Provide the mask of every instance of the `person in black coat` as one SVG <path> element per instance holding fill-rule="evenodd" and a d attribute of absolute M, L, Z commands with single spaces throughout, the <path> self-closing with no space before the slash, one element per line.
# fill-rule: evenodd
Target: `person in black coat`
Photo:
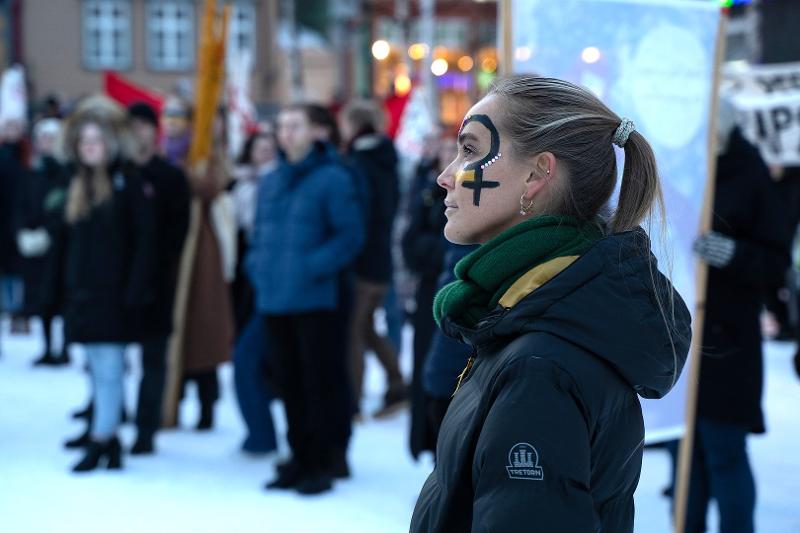
<path fill-rule="evenodd" d="M 420 379 L 425 401 L 425 426 L 428 438 L 433 442 L 435 455 L 435 447 L 443 420 L 456 388 L 459 376 L 465 367 L 471 354 L 468 346 L 448 336 L 440 329 L 436 329 L 430 342 L 428 350 L 424 357 L 423 366 L 420 372 Z M 477 246 L 464 246 L 447 242 L 443 269 L 437 281 L 437 291 L 456 280 L 454 269 L 459 261 L 477 249 Z"/>
<path fill-rule="evenodd" d="M 387 387 L 383 405 L 374 416 L 380 417 L 389 415 L 403 405 L 407 398 L 406 386 L 400 372 L 396 350 L 389 340 L 375 331 L 373 316 L 375 311 L 382 306 L 393 279 L 392 244 L 392 232 L 399 201 L 398 156 L 391 140 L 379 132 L 381 123 L 380 110 L 371 102 L 356 101 L 347 106 L 342 115 L 341 132 L 348 146 L 349 162 L 365 177 L 369 192 L 366 217 L 366 241 L 354 264 L 355 282 L 354 311 L 351 320 L 350 353 L 354 402 L 357 410 L 362 396 L 365 348 L 374 352 L 387 375 Z"/>
<path fill-rule="evenodd" d="M 152 301 L 144 313 L 145 319 L 141 329 L 142 371 L 136 414 L 137 438 L 131 450 L 133 455 L 154 453 L 154 435 L 160 426 L 166 371 L 166 355 L 168 340 L 173 328 L 172 318 L 179 265 L 189 222 L 190 194 L 188 181 L 182 170 L 157 154 L 158 144 L 158 117 L 154 109 L 145 103 L 136 103 L 129 107 L 128 112 L 132 131 L 138 143 L 139 151 L 136 155 L 140 175 L 152 196 L 154 212 L 155 239 L 153 252 L 154 274 L 152 281 Z"/>
<path fill-rule="evenodd" d="M 717 500 L 721 531 L 752 532 L 754 528 L 755 485 L 746 450 L 747 433 L 765 433 L 765 426 L 761 403 L 763 388 L 763 366 L 760 315 L 762 311 L 764 288 L 781 283 L 790 263 L 790 249 L 793 233 L 789 220 L 792 215 L 777 195 L 768 171 L 757 149 L 744 138 L 738 128 L 733 128 L 733 108 L 724 99 L 720 108 L 720 154 L 718 158 L 712 231 L 698 238 L 694 250 L 709 266 L 705 318 L 702 343 L 703 348 L 697 404 L 697 422 L 686 524 L 686 532 L 705 532 L 707 507 L 711 499 Z"/>
<path fill-rule="evenodd" d="M 28 175 L 24 162 L 24 148 L 22 140 L 23 129 L 17 121 L 6 121 L 0 128 L 2 139 L 0 146 L 0 311 L 10 312 L 15 319 L 24 306 L 24 287 L 22 279 L 23 262 L 16 244 L 16 205 L 20 191 L 27 181 Z M 17 329 L 18 325 L 16 319 L 12 324 L 12 331 Z"/>
<path fill-rule="evenodd" d="M 465 117 L 459 135 L 459 154 L 437 180 L 447 192 L 445 237 L 453 243 L 482 245 L 455 266 L 456 280 L 439 291 L 434 302 L 434 316 L 445 334 L 468 344 L 472 353 L 443 421 L 437 445 L 437 465 L 421 490 L 411 522 L 411 532 L 633 532 L 634 494 L 640 476 L 645 428 L 638 396 L 661 399 L 679 379 L 691 341 L 691 317 L 680 296 L 660 272 L 641 222 L 660 199 L 660 184 L 651 147 L 630 121 L 617 116 L 588 90 L 561 80 L 528 75 L 499 79 Z M 625 160 L 617 208 L 608 220 L 599 217 L 617 186 L 614 144 L 624 150 Z"/>
<path fill-rule="evenodd" d="M 446 148 L 423 160 L 419 164 L 410 202 L 410 223 L 402 240 L 402 249 L 405 265 L 416 278 L 417 283 L 414 297 L 416 305 L 412 320 L 414 331 L 414 367 L 411 386 L 411 415 L 410 450 L 415 460 L 423 450 L 435 451 L 435 436 L 428 424 L 428 404 L 422 383 L 422 373 L 429 347 L 436 328 L 432 312 L 433 299 L 438 287 L 438 279 L 442 271 L 446 244 L 442 233 L 446 222 L 443 206 L 445 191 L 435 183 L 436 178 L 454 157 L 455 140 L 443 141 Z"/>
<path fill-rule="evenodd" d="M 61 126 L 57 119 L 45 119 L 35 125 L 33 136 L 36 159 L 33 169 L 20 185 L 16 209 L 16 241 L 19 252 L 22 257 L 25 288 L 25 303 L 24 314 L 41 318 L 44 337 L 44 354 L 34 361 L 34 365 L 60 366 L 69 363 L 67 343 L 63 343 L 61 354 L 55 355 L 52 351 L 52 323 L 59 304 L 46 308 L 42 305 L 45 298 L 41 292 L 52 235 L 62 219 L 68 181 L 66 170 L 54 157 L 55 147 Z"/>
<path fill-rule="evenodd" d="M 83 346 L 93 383 L 94 408 L 89 445 L 82 460 L 72 469 L 76 472 L 91 471 L 101 464 L 109 468 L 121 468 L 121 448 L 117 435 L 122 407 L 125 345 L 140 340 L 143 311 L 154 301 L 152 278 L 153 269 L 154 231 L 152 224 L 152 190 L 125 162 L 127 140 L 124 110 L 102 97 L 92 97 L 83 102 L 65 126 L 63 153 L 75 163 L 68 192 L 63 224 L 54 239 L 56 249 L 53 255 L 53 277 L 63 279 L 65 332 L 68 339 Z"/>

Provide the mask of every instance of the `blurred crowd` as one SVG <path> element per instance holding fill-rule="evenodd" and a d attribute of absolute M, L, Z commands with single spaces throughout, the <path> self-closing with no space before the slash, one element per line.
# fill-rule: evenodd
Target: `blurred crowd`
<path fill-rule="evenodd" d="M 144 102 L 124 108 L 101 95 L 82 99 L 66 111 L 54 101 L 40 112 L 29 131 L 21 122 L 3 124 L 0 150 L 2 310 L 11 317 L 11 332 L 27 333 L 31 317 L 41 318 L 45 350 L 33 365 L 70 368 L 76 353 L 82 353 L 89 379 L 88 404 L 72 414 L 86 421 L 86 430 L 64 445 L 85 452 L 73 470 L 81 472 L 103 467 L 122 468 L 124 454 L 155 454 L 158 430 L 181 425 L 179 406 L 189 382 L 194 382 L 200 407 L 196 430 L 208 430 L 214 427 L 214 406 L 220 394 L 218 365 L 233 361 L 236 398 L 247 430 L 241 448 L 247 454 L 275 453 L 277 441 L 269 405 L 278 397 L 286 411 L 291 458 L 280 464 L 267 487 L 315 494 L 331 489 L 335 480 L 350 477 L 348 450 L 353 425 L 411 408 L 410 451 L 414 457 L 435 449 L 436 434 L 470 350 L 436 331 L 431 309 L 436 289 L 451 278 L 453 265 L 472 248 L 449 245 L 444 238 L 443 192 L 435 179 L 454 157 L 456 141 L 440 126 L 426 138 L 424 154 L 408 176 L 400 176 L 399 156 L 386 130 L 382 106 L 367 100 L 351 101 L 336 114 L 322 104 L 292 104 L 253 128 L 238 154 L 231 158 L 223 111 L 215 118 L 213 152 L 206 162 L 190 163 L 193 109 L 179 96 L 169 96 L 160 113 Z M 363 408 L 365 356 L 374 355 L 386 375 L 381 405 L 370 413 Z M 127 345 L 140 345 L 142 371 L 136 406 L 123 405 Z M 410 383 L 399 368 L 403 325 L 408 320 L 414 325 L 414 370 Z M 135 442 L 120 444 L 118 428 L 129 414 L 137 429 Z M 55 346 L 53 332 L 56 316 L 63 316 L 63 344 Z"/>
<path fill-rule="evenodd" d="M 285 409 L 290 458 L 278 465 L 266 488 L 318 494 L 351 475 L 348 454 L 353 425 L 410 409 L 409 450 L 413 457 L 435 451 L 438 431 L 471 350 L 435 328 L 431 304 L 438 289 L 454 279 L 454 265 L 475 248 L 450 244 L 444 238 L 443 190 L 435 180 L 454 157 L 457 144 L 448 129 L 437 127 L 424 141 L 424 153 L 408 176 L 401 175 L 398 152 L 385 130 L 383 108 L 370 100 L 353 100 L 336 113 L 318 104 L 291 104 L 255 126 L 238 154 L 231 158 L 223 111 L 216 116 L 212 157 L 197 164 L 189 164 L 193 109 L 177 95 L 168 98 L 160 114 L 143 102 L 124 108 L 100 95 L 79 100 L 67 113 L 56 102 L 44 107 L 30 129 L 14 120 L 0 125 L 0 300 L 15 332 L 26 332 L 31 317 L 42 319 L 45 349 L 33 365 L 71 368 L 69 347 L 76 344 L 85 357 L 89 402 L 73 415 L 86 420 L 86 430 L 64 445 L 85 452 L 74 471 L 122 467 L 124 454 L 153 455 L 159 429 L 182 426 L 178 410 L 188 383 L 194 382 L 201 409 L 196 429 L 213 429 L 221 363 L 233 361 L 235 391 L 246 431 L 241 447 L 245 454 L 272 454 L 278 444 L 269 406 L 278 398 Z M 790 266 L 792 243 L 800 216 L 799 169 L 769 168 L 736 126 L 733 109 L 721 106 L 713 228 L 695 241 L 695 253 L 710 266 L 708 285 L 689 520 L 701 532 L 709 500 L 717 500 L 724 523 L 751 522 L 756 489 L 747 456 L 746 435 L 766 431 L 762 411 L 762 321 L 765 305 L 771 312 L 770 334 L 785 340 L 797 336 L 797 268 Z M 384 394 L 376 411 L 364 412 L 364 365 L 367 354 L 375 356 L 385 376 Z M 142 371 L 136 406 L 123 405 L 127 345 L 140 345 Z M 413 325 L 413 372 L 409 381 L 400 370 L 404 323 Z M 120 443 L 117 430 L 129 413 L 138 431 L 134 443 Z M 64 317 L 64 345 L 54 346 L 53 324 L 56 316 Z M 666 445 L 676 454 L 677 442 Z"/>

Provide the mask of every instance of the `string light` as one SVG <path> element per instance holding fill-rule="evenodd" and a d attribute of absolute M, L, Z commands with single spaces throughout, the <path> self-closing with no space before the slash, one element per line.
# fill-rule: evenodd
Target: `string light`
<path fill-rule="evenodd" d="M 582 60 L 586 63 L 591 64 L 595 63 L 600 60 L 601 56 L 600 50 L 596 47 L 591 46 L 586 48 L 582 51 L 581 56 Z"/>
<path fill-rule="evenodd" d="M 447 60 L 443 59 L 444 58 L 440 58 L 433 61 L 431 67 L 431 72 L 436 76 L 441 76 L 445 74 L 448 70 L 449 66 Z"/>
<path fill-rule="evenodd" d="M 384 40 L 378 40 L 373 43 L 371 50 L 374 58 L 380 61 L 385 60 L 390 55 L 391 48 L 388 42 Z"/>

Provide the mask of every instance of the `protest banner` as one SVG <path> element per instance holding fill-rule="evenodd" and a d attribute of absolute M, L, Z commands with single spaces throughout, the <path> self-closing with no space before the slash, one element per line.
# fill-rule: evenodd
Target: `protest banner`
<path fill-rule="evenodd" d="M 781 64 L 752 66 L 735 64 L 727 66 L 724 71 L 724 86 L 738 112 L 738 122 L 745 137 L 759 147 L 762 156 L 769 165 L 800 166 L 800 63 Z"/>

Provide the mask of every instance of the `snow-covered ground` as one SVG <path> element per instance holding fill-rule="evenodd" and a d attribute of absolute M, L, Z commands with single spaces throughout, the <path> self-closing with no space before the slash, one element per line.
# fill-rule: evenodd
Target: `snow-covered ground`
<path fill-rule="evenodd" d="M 123 472 L 100 471 L 79 477 L 68 472 L 80 454 L 62 449 L 62 441 L 79 433 L 83 424 L 68 420 L 68 412 L 86 403 L 87 387 L 79 356 L 68 369 L 33 369 L 30 363 L 42 350 L 37 336 L 8 336 L 8 324 L 4 321 L 0 365 L 0 531 L 5 532 L 238 532 L 406 532 L 416 496 L 432 466 L 430 458 L 414 464 L 407 451 L 407 414 L 382 422 L 368 421 L 356 428 L 351 454 L 354 479 L 339 483 L 331 494 L 305 499 L 291 493 L 265 492 L 261 487 L 271 475 L 276 457 L 255 459 L 238 451 L 244 429 L 235 404 L 230 365 L 223 367 L 223 396 L 217 408 L 217 420 L 214 432 L 201 434 L 189 429 L 162 432 L 157 441 L 158 455 L 147 458 L 126 457 Z M 800 384 L 791 370 L 792 344 L 768 344 L 766 406 L 771 433 L 751 439 L 751 453 L 759 487 L 758 531 L 773 533 L 800 532 Z M 670 531 L 667 502 L 660 494 L 669 473 L 666 453 L 648 450 L 637 496 L 636 533 L 665 533 Z M 368 367 L 368 408 L 377 406 L 382 377 L 372 361 Z M 139 369 L 135 352 L 130 354 L 131 369 L 127 385 L 128 407 L 133 406 Z M 191 393 L 182 407 L 182 419 L 188 426 L 196 420 L 197 406 Z M 128 425 L 122 431 L 123 442 L 130 445 L 134 434 Z M 278 403 L 273 407 L 280 431 L 285 426 Z M 408 370 L 410 355 L 403 354 L 404 369 Z"/>

